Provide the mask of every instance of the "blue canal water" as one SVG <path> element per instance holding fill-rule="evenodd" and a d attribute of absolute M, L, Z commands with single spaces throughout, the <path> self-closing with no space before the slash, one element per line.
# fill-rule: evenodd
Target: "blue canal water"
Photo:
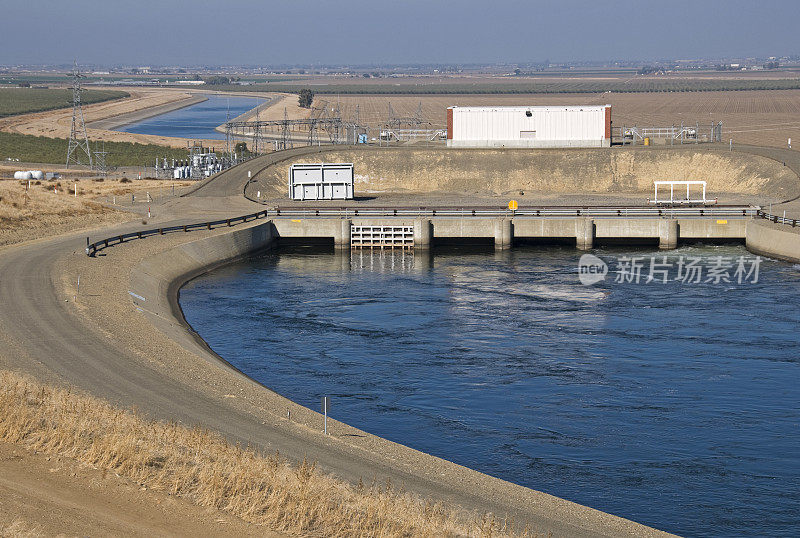
<path fill-rule="evenodd" d="M 217 132 L 215 128 L 225 123 L 228 117 L 232 119 L 264 102 L 266 99 L 209 95 L 207 100 L 190 106 L 169 112 L 118 128 L 119 131 L 141 134 L 175 137 L 205 139 L 225 139 L 225 134 Z"/>
<path fill-rule="evenodd" d="M 728 282 L 683 283 L 673 266 L 667 284 L 660 278 L 645 285 L 649 257 L 665 254 L 646 250 L 595 250 L 612 270 L 606 280 L 590 287 L 578 283 L 576 249 L 563 247 L 528 247 L 501 254 L 454 248 L 427 256 L 397 253 L 345 254 L 296 247 L 267 253 L 216 270 L 185 285 L 179 298 L 187 319 L 215 351 L 254 378 L 299 403 L 318 409 L 321 395 L 332 396 L 331 415 L 364 430 L 502 478 L 669 531 L 691 536 L 797 536 L 800 522 L 800 267 L 764 259 L 755 284 L 752 275 L 739 284 L 731 267 Z M 741 246 L 694 246 L 671 251 L 667 263 L 677 266 L 679 257 L 697 257 L 708 272 L 720 255 L 732 260 L 749 255 Z M 645 256 L 643 279 L 615 282 L 627 256 Z"/>

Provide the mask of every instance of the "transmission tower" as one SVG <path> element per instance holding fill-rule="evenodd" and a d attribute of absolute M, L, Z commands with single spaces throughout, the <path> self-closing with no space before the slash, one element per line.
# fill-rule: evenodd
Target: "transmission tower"
<path fill-rule="evenodd" d="M 109 170 L 107 165 L 106 158 L 108 153 L 105 149 L 105 141 L 103 141 L 103 145 L 102 150 L 98 150 L 98 143 L 96 140 L 94 155 L 94 162 L 95 168 L 103 178 L 106 178 Z"/>
<path fill-rule="evenodd" d="M 82 154 L 86 155 L 90 169 L 93 163 L 92 156 L 89 145 L 81 103 L 81 96 L 82 88 L 80 79 L 83 77 L 78 70 L 77 62 L 75 61 L 72 74 L 73 82 L 73 110 L 70 135 L 68 147 L 66 166 L 68 168 L 71 163 L 81 165 L 80 161 Z"/>

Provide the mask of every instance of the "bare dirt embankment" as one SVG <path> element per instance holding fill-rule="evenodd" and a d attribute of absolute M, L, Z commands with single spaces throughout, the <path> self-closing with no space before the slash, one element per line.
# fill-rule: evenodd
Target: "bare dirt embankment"
<path fill-rule="evenodd" d="M 121 203 L 133 193 L 150 193 L 154 197 L 163 192 L 170 192 L 173 183 L 179 188 L 194 183 L 190 182 L 169 182 L 154 180 L 102 180 L 86 178 L 82 179 L 47 181 L 0 180 L 0 246 L 7 245 L 93 227 L 117 224 L 134 219 L 137 215 L 103 204 L 119 196 Z"/>
<path fill-rule="evenodd" d="M 125 114 L 135 114 L 158 107 L 161 111 L 170 106 L 179 108 L 194 97 L 191 93 L 179 90 L 153 89 L 129 90 L 130 97 L 116 101 L 83 106 L 84 118 L 87 124 Z M 0 120 L 0 130 L 13 133 L 60 138 L 69 138 L 72 113 L 71 107 L 52 111 L 14 116 Z M 90 139 L 94 141 L 98 140 L 155 144 L 177 147 L 185 147 L 185 140 L 175 138 L 136 134 L 90 128 L 86 130 Z"/>
<path fill-rule="evenodd" d="M 259 173 L 258 178 L 269 196 L 285 196 L 286 169 L 293 162 L 354 162 L 357 194 L 384 193 L 417 193 L 421 194 L 458 193 L 468 196 L 491 196 L 527 194 L 570 195 L 576 194 L 637 195 L 643 203 L 653 192 L 653 182 L 657 180 L 702 180 L 707 182 L 709 197 L 720 197 L 721 201 L 743 196 L 753 199 L 788 199 L 800 191 L 796 174 L 789 168 L 774 160 L 756 155 L 710 149 L 622 148 L 590 150 L 513 150 L 491 149 L 405 148 L 379 150 L 338 149 L 278 163 Z"/>

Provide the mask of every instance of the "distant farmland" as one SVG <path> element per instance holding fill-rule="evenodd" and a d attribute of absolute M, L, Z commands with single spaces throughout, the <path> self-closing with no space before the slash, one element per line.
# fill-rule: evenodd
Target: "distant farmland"
<path fill-rule="evenodd" d="M 317 94 L 339 95 L 356 94 L 411 94 L 415 95 L 506 94 L 529 94 L 600 93 L 609 91 L 617 93 L 660 92 L 752 91 L 757 90 L 781 90 L 800 89 L 800 78 L 758 79 L 715 76 L 699 77 L 677 76 L 647 77 L 634 75 L 626 78 L 618 76 L 575 77 L 565 74 L 560 77 L 554 76 L 525 78 L 511 77 L 481 77 L 423 78 L 339 79 L 331 77 L 291 83 L 254 84 L 247 87 L 247 91 L 274 91 L 296 93 L 303 88 L 310 88 Z M 242 91 L 242 86 L 222 86 L 217 89 Z"/>
<path fill-rule="evenodd" d="M 435 128 L 444 128 L 446 106 L 491 105 L 552 105 L 609 104 L 613 105 L 612 118 L 615 129 L 624 125 L 652 125 L 667 126 L 680 123 L 708 125 L 713 121 L 723 121 L 723 137 L 741 143 L 785 147 L 789 136 L 800 144 L 800 90 L 778 91 L 705 92 L 699 93 L 603 93 L 591 95 L 584 94 L 470 95 L 344 95 L 338 96 L 318 95 L 313 106 L 320 107 L 327 103 L 330 110 L 339 104 L 343 118 L 353 118 L 358 104 L 360 121 L 375 129 L 387 121 L 390 102 L 396 116 L 413 116 L 421 102 L 423 118 Z"/>
<path fill-rule="evenodd" d="M 51 89 L 29 88 L 0 87 L 0 117 L 4 117 L 33 112 L 39 112 L 71 106 L 72 94 L 71 89 Z M 84 90 L 82 94 L 82 103 L 89 104 L 128 97 L 128 92 L 108 90 Z"/>
<path fill-rule="evenodd" d="M 0 162 L 9 159 L 18 159 L 23 162 L 58 164 L 65 164 L 68 143 L 67 139 L 53 138 L 0 132 Z M 124 142 L 106 142 L 104 148 L 108 153 L 106 161 L 109 166 L 153 166 L 156 158 L 179 159 L 187 159 L 187 149 L 173 148 L 150 144 L 143 144 Z M 95 143 L 91 142 L 91 149 L 95 150 Z"/>

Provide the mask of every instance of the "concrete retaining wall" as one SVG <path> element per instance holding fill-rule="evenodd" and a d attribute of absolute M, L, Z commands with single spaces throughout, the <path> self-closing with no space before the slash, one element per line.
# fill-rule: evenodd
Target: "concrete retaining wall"
<path fill-rule="evenodd" d="M 763 220 L 753 220 L 747 222 L 746 235 L 746 248 L 753 253 L 773 258 L 796 263 L 800 262 L 800 233 L 795 229 L 783 225 L 773 224 Z"/>
<path fill-rule="evenodd" d="M 658 239 L 661 248 L 676 248 L 680 239 L 745 239 L 747 219 L 675 219 L 653 218 L 551 218 L 519 217 L 508 219 L 485 217 L 415 219 L 398 217 L 371 218 L 355 217 L 349 219 L 323 218 L 292 219 L 288 218 L 274 218 L 274 231 L 278 237 L 297 238 L 309 237 L 320 238 L 332 238 L 336 247 L 349 248 L 350 224 L 365 226 L 415 226 L 415 247 L 427 249 L 432 239 L 494 239 L 497 247 L 503 249 L 512 247 L 514 238 L 537 238 L 552 239 L 575 238 L 579 249 L 591 249 L 596 239 Z M 416 233 L 417 228 L 423 229 L 421 234 Z"/>
<path fill-rule="evenodd" d="M 160 318 L 160 322 L 154 324 L 162 329 L 165 334 L 192 351 L 209 351 L 207 344 L 184 323 L 184 317 L 177 300 L 180 287 L 193 278 L 231 261 L 272 245 L 276 236 L 272 222 L 266 221 L 252 226 L 190 242 L 147 259 L 138 264 L 131 273 L 129 294 L 135 306 L 148 316 Z M 227 365 L 222 360 L 218 365 Z M 205 357 L 208 353 L 199 353 Z"/>
<path fill-rule="evenodd" d="M 596 149 L 469 149 L 447 148 L 364 148 L 343 147 L 329 149 L 321 154 L 303 155 L 298 154 L 260 169 L 247 193 L 253 196 L 260 190 L 263 197 L 285 197 L 287 171 L 290 164 L 306 162 L 354 162 L 356 196 L 384 192 L 455 192 L 471 195 L 516 195 L 520 191 L 559 193 L 616 193 L 652 196 L 653 181 L 666 179 L 707 180 L 710 197 L 728 193 L 770 196 L 785 199 L 798 193 L 797 177 L 792 170 L 773 160 L 750 154 L 724 152 L 709 148 L 632 148 Z"/>

